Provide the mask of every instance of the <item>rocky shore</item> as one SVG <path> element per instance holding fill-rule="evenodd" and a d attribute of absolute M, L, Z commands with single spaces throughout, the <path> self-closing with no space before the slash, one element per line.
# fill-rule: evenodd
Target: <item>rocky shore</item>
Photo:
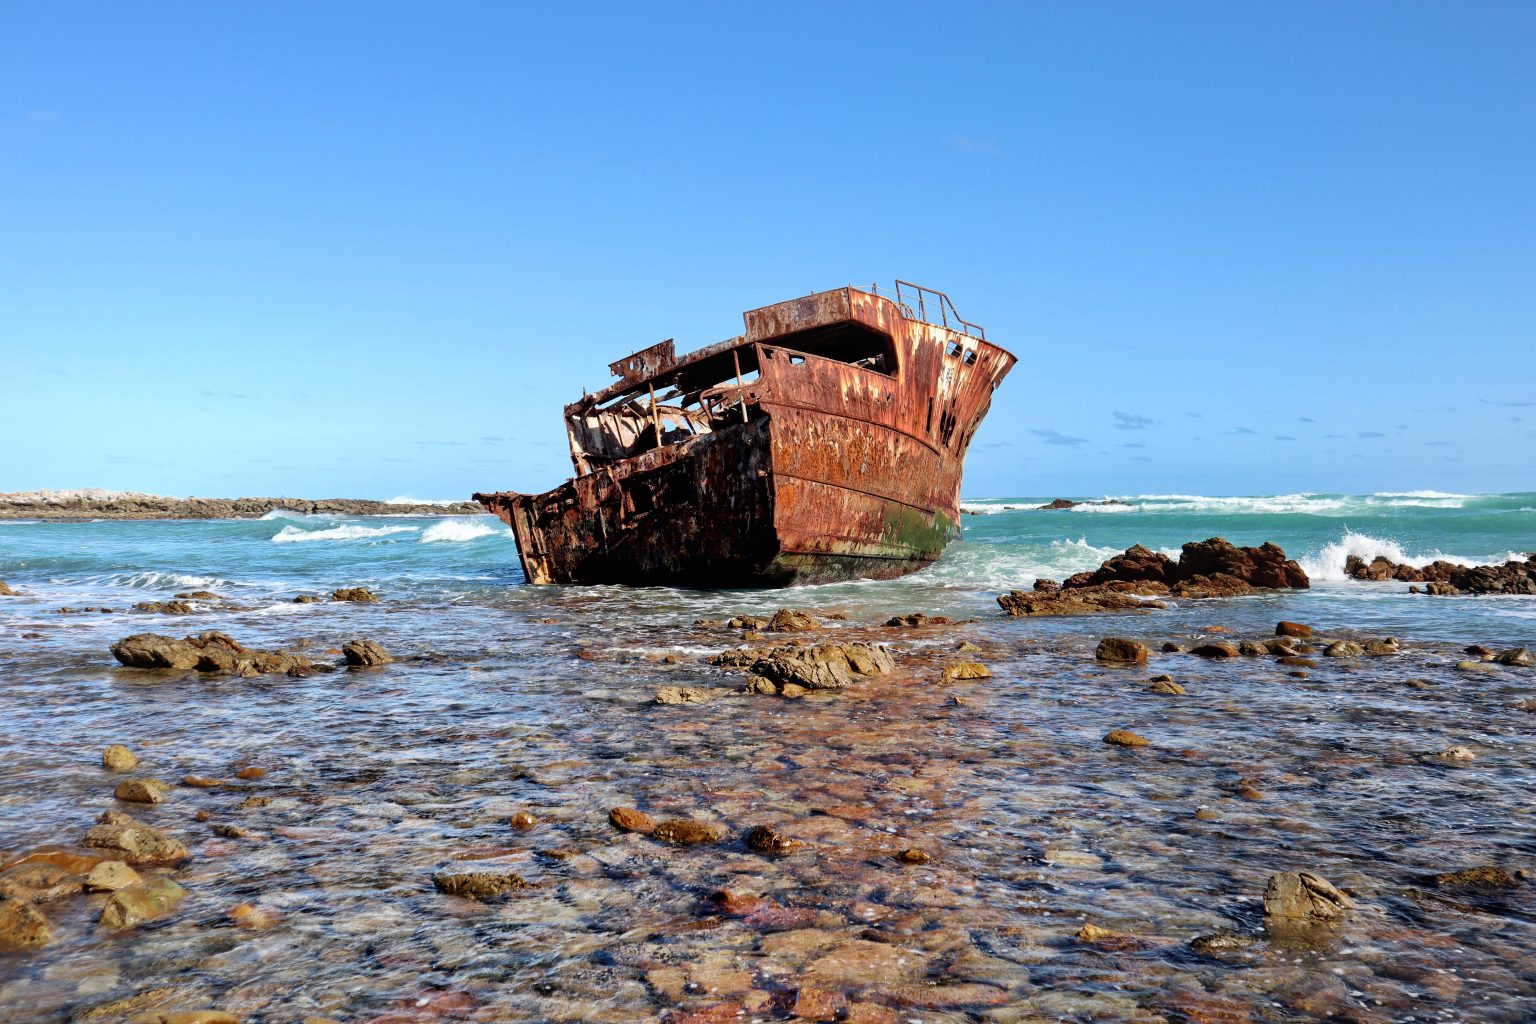
<path fill-rule="evenodd" d="M 1380 555 L 1368 562 L 1358 556 L 1350 555 L 1346 563 L 1345 572 L 1352 579 L 1372 582 L 1395 581 L 1426 584 L 1425 588 L 1411 587 L 1412 592 L 1441 596 L 1491 594 L 1536 595 L 1536 553 L 1529 553 L 1524 560 L 1509 560 L 1501 565 L 1468 566 L 1438 559 L 1422 567 L 1398 563 Z"/>
<path fill-rule="evenodd" d="M 448 504 L 405 503 L 343 498 L 309 499 L 282 497 L 204 498 L 195 497 L 179 498 L 133 492 L 118 492 L 89 489 L 77 491 L 43 491 L 0 493 L 0 519 L 84 520 L 101 519 L 141 520 L 174 519 L 254 519 L 278 510 L 303 514 L 392 515 L 474 515 L 487 514 L 479 504 L 467 501 Z"/>

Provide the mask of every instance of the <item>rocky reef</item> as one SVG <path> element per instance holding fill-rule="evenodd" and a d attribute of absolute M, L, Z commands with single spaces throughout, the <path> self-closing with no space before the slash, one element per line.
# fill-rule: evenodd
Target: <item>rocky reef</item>
<path fill-rule="evenodd" d="M 1359 556 L 1349 555 L 1345 568 L 1346 575 L 1355 580 L 1380 582 L 1393 581 L 1428 584 L 1422 592 L 1433 595 L 1488 594 L 1536 595 L 1536 554 L 1528 554 L 1525 560 L 1510 560 L 1501 565 L 1468 566 L 1439 559 L 1419 568 L 1378 556 L 1368 562 Z"/>
<path fill-rule="evenodd" d="M 305 514 L 394 515 L 482 515 L 485 509 L 473 501 L 447 504 L 390 502 L 347 498 L 306 499 L 285 497 L 179 498 L 141 493 L 88 489 L 72 491 L 44 491 L 0 493 L 0 519 L 86 520 L 91 519 L 225 519 L 258 518 L 276 510 Z"/>

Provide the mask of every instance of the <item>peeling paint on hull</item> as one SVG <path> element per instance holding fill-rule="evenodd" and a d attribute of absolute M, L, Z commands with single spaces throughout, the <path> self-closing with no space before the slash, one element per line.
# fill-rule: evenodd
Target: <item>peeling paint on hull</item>
<path fill-rule="evenodd" d="M 1015 362 L 1012 354 L 972 334 L 925 322 L 883 296 L 847 287 L 748 312 L 745 335 L 677 359 L 668 341 L 613 365 L 623 381 L 566 408 L 577 477 L 542 495 L 501 492 L 474 497 L 512 527 L 529 583 L 661 584 L 707 587 L 768 587 L 902 576 L 931 564 L 960 533 L 958 505 L 963 455 L 997 385 Z"/>

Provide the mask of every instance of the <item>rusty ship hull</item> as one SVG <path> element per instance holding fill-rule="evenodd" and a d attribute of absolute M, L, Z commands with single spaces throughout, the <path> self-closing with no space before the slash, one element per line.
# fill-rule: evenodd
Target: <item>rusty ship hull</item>
<path fill-rule="evenodd" d="M 669 340 L 611 365 L 620 381 L 565 408 L 575 477 L 547 493 L 496 492 L 473 496 L 512 528 L 529 583 L 662 584 L 701 587 L 765 587 L 899 576 L 928 566 L 960 533 L 958 504 L 964 453 L 1015 358 L 955 313 L 946 295 L 900 282 L 892 297 L 847 286 L 746 312 L 744 334 L 678 358 Z"/>

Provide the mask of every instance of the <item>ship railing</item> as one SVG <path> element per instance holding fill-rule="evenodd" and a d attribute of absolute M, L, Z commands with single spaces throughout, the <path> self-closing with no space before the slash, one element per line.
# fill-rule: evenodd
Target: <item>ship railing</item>
<path fill-rule="evenodd" d="M 909 282 L 896 279 L 893 299 L 904 317 L 955 331 L 980 340 L 985 340 L 985 329 L 962 318 L 946 293 Z M 871 284 L 871 293 L 879 296 L 878 286 Z"/>

